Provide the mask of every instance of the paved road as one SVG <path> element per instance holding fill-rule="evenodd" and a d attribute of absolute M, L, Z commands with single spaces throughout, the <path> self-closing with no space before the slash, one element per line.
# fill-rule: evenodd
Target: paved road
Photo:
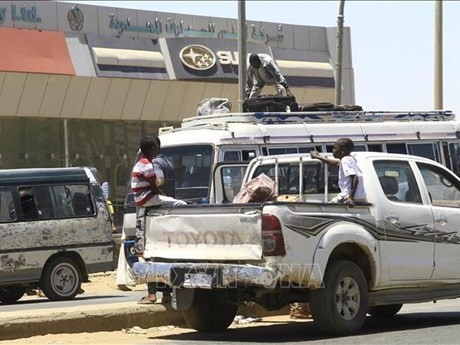
<path fill-rule="evenodd" d="M 313 322 L 292 322 L 286 317 L 264 318 L 263 322 L 243 327 L 234 328 L 226 332 L 210 334 L 195 332 L 185 328 L 181 328 L 158 335 L 148 333 L 144 343 L 197 345 L 208 344 L 262 344 L 267 345 L 275 343 L 290 344 L 336 344 L 347 345 L 390 344 L 394 345 L 413 344 L 419 345 L 430 344 L 460 344 L 460 300 L 441 301 L 435 304 L 431 303 L 417 304 L 404 306 L 401 312 L 393 318 L 378 318 L 368 317 L 361 334 L 354 336 L 337 338 L 325 336 L 318 332 Z M 135 340 L 139 341 L 139 337 Z"/>
<path fill-rule="evenodd" d="M 225 332 L 215 333 L 199 333 L 185 327 L 155 327 L 147 329 L 136 327 L 127 331 L 120 331 L 73 334 L 58 334 L 35 337 L 10 341 L 11 344 L 21 344 L 25 342 L 29 344 L 57 343 L 62 344 L 180 344 L 188 345 L 241 344 L 254 345 L 258 344 L 271 345 L 275 343 L 280 344 L 339 344 L 347 345 L 390 344 L 394 345 L 411 344 L 418 345 L 433 344 L 460 344 L 460 299 L 459 300 L 441 301 L 435 304 L 431 303 L 417 304 L 404 306 L 400 314 L 392 318 L 380 319 L 369 317 L 361 333 L 356 336 L 334 338 L 325 336 L 318 331 L 312 321 L 291 321 L 286 315 L 273 317 L 264 317 L 261 322 L 244 325 L 232 325 L 230 329 Z"/>
<path fill-rule="evenodd" d="M 61 308 L 64 309 L 69 307 L 82 306 L 99 305 L 97 304 L 105 305 L 113 303 L 129 302 L 133 300 L 133 304 L 145 295 L 145 291 L 132 291 L 130 292 L 111 292 L 106 294 L 96 293 L 90 294 L 86 293 L 76 296 L 75 300 L 65 301 L 51 301 L 44 297 L 30 296 L 24 297 L 14 304 L 8 305 L 4 305 L 0 303 L 0 312 L 27 310 L 33 310 Z M 161 293 L 159 293 L 157 297 L 161 298 Z"/>

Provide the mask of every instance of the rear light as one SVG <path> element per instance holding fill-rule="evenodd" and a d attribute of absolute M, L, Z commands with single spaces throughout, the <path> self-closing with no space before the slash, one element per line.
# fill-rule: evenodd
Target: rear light
<path fill-rule="evenodd" d="M 274 215 L 262 214 L 262 226 L 263 256 L 285 256 L 286 254 L 285 246 L 282 231 L 281 224 L 278 218 Z"/>

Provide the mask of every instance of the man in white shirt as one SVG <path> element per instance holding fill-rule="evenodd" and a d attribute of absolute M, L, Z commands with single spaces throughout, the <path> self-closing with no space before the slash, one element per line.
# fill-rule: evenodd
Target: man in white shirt
<path fill-rule="evenodd" d="M 341 138 L 336 141 L 332 152 L 334 159 L 323 157 L 316 151 L 314 150 L 310 152 L 312 158 L 318 159 L 330 165 L 339 166 L 339 186 L 341 191 L 338 196 L 334 198 L 331 202 L 339 202 L 344 203 L 351 207 L 354 206 L 355 202 L 366 202 L 366 196 L 363 184 L 363 176 L 361 170 L 357 164 L 356 160 L 350 155 L 354 147 L 353 141 L 348 138 Z"/>
<path fill-rule="evenodd" d="M 262 53 L 258 54 L 251 54 L 249 60 L 249 66 L 247 72 L 246 96 L 250 99 L 257 98 L 260 94 L 263 87 L 267 84 L 274 84 L 276 87 L 278 96 L 286 97 L 287 95 L 292 96 L 285 78 L 281 73 L 278 66 L 270 55 Z"/>

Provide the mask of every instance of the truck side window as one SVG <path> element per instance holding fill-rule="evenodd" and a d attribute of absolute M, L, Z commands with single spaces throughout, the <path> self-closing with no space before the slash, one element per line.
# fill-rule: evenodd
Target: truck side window
<path fill-rule="evenodd" d="M 460 208 L 460 183 L 455 179 L 448 172 L 444 171 L 438 167 L 421 163 L 417 163 L 424 180 L 433 206 L 452 207 Z"/>
<path fill-rule="evenodd" d="M 396 202 L 418 203 L 418 204 L 422 203 L 421 195 L 412 170 L 408 162 L 400 161 L 376 160 L 373 164 L 376 172 L 379 178 L 381 188 L 383 193 L 387 199 Z"/>

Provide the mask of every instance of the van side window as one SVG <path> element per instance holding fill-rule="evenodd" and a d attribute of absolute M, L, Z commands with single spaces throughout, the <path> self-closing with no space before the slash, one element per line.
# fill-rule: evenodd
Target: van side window
<path fill-rule="evenodd" d="M 94 210 L 93 203 L 90 196 L 88 185 L 66 185 L 64 186 L 53 186 L 52 192 L 55 203 L 56 218 L 64 218 L 75 217 L 90 216 L 94 214 Z"/>
<path fill-rule="evenodd" d="M 0 222 L 7 222 L 16 220 L 17 216 L 16 214 L 16 210 L 14 202 L 12 195 L 12 192 L 10 188 L 1 188 L 0 191 Z"/>
<path fill-rule="evenodd" d="M 95 209 L 90 194 L 88 185 L 52 185 L 50 186 L 25 186 L 18 188 L 18 191 L 24 220 L 46 220 L 67 218 L 78 217 L 91 216 L 95 214 Z"/>
<path fill-rule="evenodd" d="M 419 143 L 415 144 L 407 144 L 409 154 L 424 157 L 439 162 L 441 161 L 438 146 L 432 143 Z"/>
<path fill-rule="evenodd" d="M 19 187 L 18 190 L 19 197 L 21 205 L 21 208 L 24 220 L 34 220 L 38 219 L 38 214 L 35 200 L 33 192 L 33 189 L 30 187 Z"/>

